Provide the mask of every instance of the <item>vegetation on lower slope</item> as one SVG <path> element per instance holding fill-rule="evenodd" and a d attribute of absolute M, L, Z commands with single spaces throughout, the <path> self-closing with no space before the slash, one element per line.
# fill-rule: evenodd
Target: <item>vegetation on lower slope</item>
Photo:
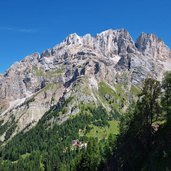
<path fill-rule="evenodd" d="M 115 150 L 113 152 L 113 156 L 108 161 L 104 170 L 108 170 L 139 171 L 139 170 L 146 171 L 164 171 L 171 170 L 171 118 L 171 73 L 167 73 L 161 86 L 158 81 L 151 79 L 146 79 L 142 92 L 139 96 L 139 99 L 136 105 L 131 107 L 127 116 L 121 121 L 120 128 L 120 134 L 117 139 L 115 146 Z"/>
<path fill-rule="evenodd" d="M 99 85 L 98 93 L 100 97 L 101 100 L 112 109 L 116 110 L 121 113 L 125 112 L 126 109 L 134 99 L 140 92 L 140 89 L 134 85 L 133 84 L 130 88 L 126 85 L 122 84 L 118 84 L 110 85 L 104 82 L 100 82 Z"/>
<path fill-rule="evenodd" d="M 81 165 L 80 163 L 85 157 L 92 160 L 91 168 L 97 169 L 101 167 L 105 161 L 108 154 L 112 152 L 110 142 L 112 143 L 115 137 L 118 132 L 116 126 L 112 130 L 116 129 L 115 133 L 110 132 L 110 125 L 114 119 L 119 118 L 119 114 L 116 112 L 107 113 L 105 109 L 101 107 L 94 107 L 91 105 L 84 106 L 84 110 L 81 110 L 80 113 L 73 117 L 73 116 L 61 125 L 53 121 L 58 118 L 61 110 L 66 106 L 69 101 L 63 101 L 60 106 L 46 113 L 35 128 L 25 133 L 21 133 L 14 137 L 5 147 L 1 147 L 0 154 L 1 158 L 0 163 L 0 168 L 3 170 L 31 170 L 35 171 L 40 170 L 77 170 Z M 91 133 L 87 136 L 92 130 L 91 126 L 101 129 L 101 130 L 105 128 L 109 132 L 103 139 L 100 135 L 96 137 L 91 136 Z M 73 149 L 72 140 L 79 140 L 83 145 L 88 143 L 88 147 L 82 147 L 84 148 L 77 147 Z M 95 147 L 97 149 L 96 156 L 93 151 Z M 82 135 L 79 134 L 82 129 Z M 112 135 L 108 134 L 112 133 Z"/>
<path fill-rule="evenodd" d="M 171 125 L 171 75 L 169 72 L 163 81 L 162 85 L 157 81 L 150 78 L 145 81 L 144 86 L 141 92 L 138 96 L 138 101 L 128 107 L 127 114 L 123 115 L 113 108 L 111 112 L 106 111 L 102 106 L 97 107 L 90 104 L 81 104 L 78 106 L 80 112 L 76 115 L 72 115 L 69 119 L 64 122 L 58 122 L 65 112 L 62 112 L 72 100 L 70 97 L 67 101 L 61 99 L 59 105 L 48 111 L 34 128 L 25 133 L 21 133 L 16 136 L 4 146 L 0 150 L 0 167 L 2 171 L 14 170 L 47 171 L 55 170 L 64 171 L 81 171 L 111 170 L 136 171 L 143 170 L 155 171 L 159 170 L 164 171 L 171 170 L 171 131 L 170 133 Z M 106 94 L 110 95 L 116 99 L 119 99 L 118 95 L 115 91 L 122 93 L 121 89 L 119 87 L 114 89 L 102 83 L 99 89 L 100 96 L 105 100 L 105 98 L 110 99 Z M 134 86 L 131 91 L 138 93 L 140 91 Z"/>
<path fill-rule="evenodd" d="M 109 137 L 111 133 L 112 134 L 113 134 L 117 135 L 119 132 L 119 121 L 113 120 L 109 121 L 108 121 L 107 125 L 102 127 L 97 126 L 93 125 L 90 125 L 90 129 L 92 129 L 85 135 L 88 137 L 96 137 L 100 139 L 104 139 Z"/>

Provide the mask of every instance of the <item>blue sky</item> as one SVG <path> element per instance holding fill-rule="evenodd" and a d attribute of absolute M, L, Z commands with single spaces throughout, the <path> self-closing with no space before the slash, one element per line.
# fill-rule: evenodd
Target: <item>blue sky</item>
<path fill-rule="evenodd" d="M 79 35 L 83 35 L 90 32 L 92 35 L 111 28 L 115 29 L 124 28 L 129 31 L 134 40 L 138 37 L 141 32 L 153 33 L 165 41 L 168 46 L 171 47 L 171 0 L 1 0 L 0 3 L 0 73 L 4 72 L 11 64 L 22 59 L 27 55 L 31 54 L 34 52 L 41 52 L 45 49 L 50 48 L 62 41 L 68 34 L 76 32 Z"/>

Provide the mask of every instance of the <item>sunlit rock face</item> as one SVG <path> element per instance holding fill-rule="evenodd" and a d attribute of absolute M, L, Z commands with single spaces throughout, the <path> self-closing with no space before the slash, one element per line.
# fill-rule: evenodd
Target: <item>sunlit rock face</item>
<path fill-rule="evenodd" d="M 143 53 L 143 55 L 152 56 L 150 57 L 156 58 L 160 60 L 164 60 L 171 57 L 171 53 L 169 48 L 164 44 L 164 42 L 153 34 L 150 34 L 142 33 L 138 39 L 137 38 L 136 46 L 139 51 Z"/>
<path fill-rule="evenodd" d="M 54 105 L 58 103 L 61 98 L 67 98 L 73 95 L 77 100 L 71 105 L 73 106 L 82 102 L 92 102 L 97 103 L 99 100 L 94 92 L 98 91 L 98 84 L 102 81 L 111 86 L 115 84 L 124 84 L 141 86 L 143 80 L 148 77 L 152 77 L 161 80 L 163 72 L 171 69 L 170 59 L 171 57 L 171 51 L 164 43 L 164 42 L 152 34 L 141 33 L 135 44 L 128 31 L 124 29 L 116 30 L 111 29 L 98 34 L 94 37 L 89 34 L 83 36 L 79 36 L 75 33 L 70 35 L 61 43 L 50 49 L 45 50 L 41 54 L 35 53 L 26 57 L 21 61 L 14 64 L 3 74 L 0 75 L 0 120 L 4 121 L 2 124 L 16 122 L 17 126 L 14 134 L 19 132 L 27 127 L 30 128 L 37 123 L 40 118 Z M 74 86 L 80 84 L 80 77 L 84 82 L 84 88 L 87 89 L 86 95 L 83 90 L 83 86 L 79 86 L 79 90 L 76 91 Z M 69 110 L 68 115 L 74 113 Z M 0 139 L 3 140 L 3 134 Z M 77 108 L 74 112 L 77 113 Z"/>

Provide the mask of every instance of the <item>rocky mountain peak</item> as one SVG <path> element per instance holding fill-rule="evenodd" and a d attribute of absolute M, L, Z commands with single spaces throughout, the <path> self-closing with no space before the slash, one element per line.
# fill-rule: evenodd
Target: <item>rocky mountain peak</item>
<path fill-rule="evenodd" d="M 51 49 L 46 49 L 48 50 L 43 51 L 41 55 L 41 58 L 46 57 L 52 56 L 51 55 Z"/>
<path fill-rule="evenodd" d="M 107 56 L 111 56 L 121 54 L 127 54 L 127 51 L 129 54 L 130 50 L 132 53 L 135 49 L 134 43 L 129 33 L 125 29 L 115 30 L 110 29 L 98 34 L 93 38 L 88 37 L 90 41 L 93 41 L 93 49 L 95 49 L 99 51 L 105 55 Z M 92 42 L 89 42 L 89 44 L 92 44 Z"/>
<path fill-rule="evenodd" d="M 82 38 L 75 33 L 71 34 L 63 41 L 66 42 L 66 45 L 71 45 L 72 44 L 77 45 L 81 45 L 82 43 Z"/>
<path fill-rule="evenodd" d="M 169 47 L 166 46 L 164 42 L 155 35 L 153 34 L 141 33 L 141 34 L 138 38 L 136 42 L 136 46 L 139 51 L 143 53 L 143 55 L 152 56 L 155 58 L 161 59 L 161 60 L 171 57 L 171 52 L 169 48 Z"/>

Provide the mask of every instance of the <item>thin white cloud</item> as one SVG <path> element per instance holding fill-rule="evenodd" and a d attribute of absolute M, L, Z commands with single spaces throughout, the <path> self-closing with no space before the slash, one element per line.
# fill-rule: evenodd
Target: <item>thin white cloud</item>
<path fill-rule="evenodd" d="M 35 29 L 29 29 L 21 28 L 7 27 L 0 26 L 0 30 L 11 31 L 17 32 L 30 33 L 34 33 L 38 31 Z"/>

